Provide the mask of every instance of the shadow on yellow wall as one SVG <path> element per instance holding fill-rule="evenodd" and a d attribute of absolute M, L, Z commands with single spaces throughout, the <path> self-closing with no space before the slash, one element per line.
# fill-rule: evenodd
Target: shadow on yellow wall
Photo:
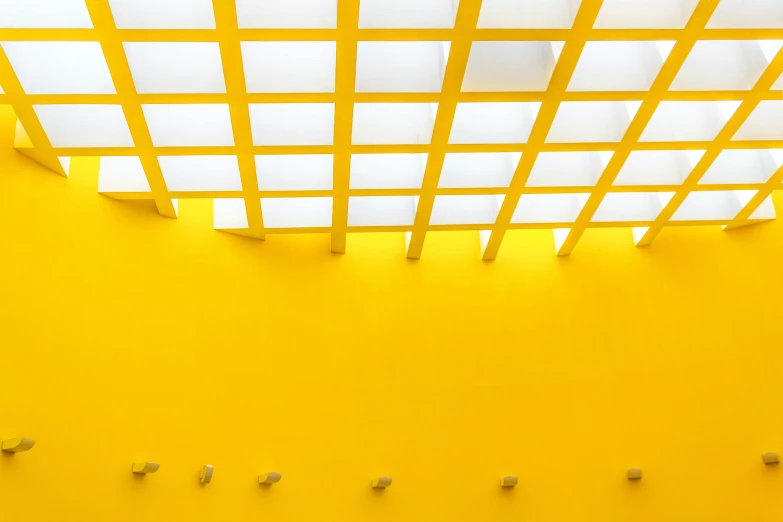
<path fill-rule="evenodd" d="M 349 235 L 347 255 L 330 255 L 328 236 L 272 236 L 261 242 L 212 231 L 210 202 L 180 201 L 180 220 L 159 218 L 152 207 L 115 202 L 96 194 L 96 179 L 56 177 L 11 151 L 7 117 L 0 132 L 0 342 L 2 348 L 0 438 L 27 436 L 38 440 L 34 450 L 13 456 L 0 455 L 0 519 L 16 522 L 36 521 L 339 520 L 350 522 L 449 521 L 780 520 L 781 470 L 761 464 L 761 453 L 783 450 L 780 309 L 783 223 L 775 222 L 729 233 L 714 228 L 666 230 L 651 249 L 634 248 L 628 230 L 588 231 L 572 258 L 556 258 L 548 231 L 515 232 L 507 236 L 497 262 L 481 263 L 477 233 L 429 233 L 421 262 L 406 261 L 402 234 Z M 130 464 L 147 460 L 162 464 L 155 476 L 135 477 Z M 273 470 L 283 473 L 283 481 L 266 489 L 257 484 L 257 474 Z M 394 478 L 394 485 L 381 494 L 369 488 L 371 478 L 386 475 Z M 204 463 L 216 466 L 213 482 L 203 487 L 197 478 Z M 499 477 L 517 474 L 520 484 L 511 491 L 499 488 Z M 644 480 L 630 484 L 626 469 L 642 468 Z"/>

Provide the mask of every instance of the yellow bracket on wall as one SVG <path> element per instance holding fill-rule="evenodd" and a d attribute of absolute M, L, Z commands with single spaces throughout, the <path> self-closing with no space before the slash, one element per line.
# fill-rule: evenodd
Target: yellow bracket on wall
<path fill-rule="evenodd" d="M 11 439 L 7 439 L 2 441 L 1 447 L 2 451 L 6 452 L 15 453 L 27 451 L 31 449 L 35 444 L 35 440 L 27 438 L 15 438 Z"/>
<path fill-rule="evenodd" d="M 627 472 L 627 476 L 628 480 L 640 480 L 642 477 L 642 470 L 640 469 L 629 469 Z"/>
<path fill-rule="evenodd" d="M 392 479 L 388 477 L 380 477 L 372 480 L 371 483 L 372 488 L 379 489 L 385 488 L 389 487 L 392 483 Z"/>
<path fill-rule="evenodd" d="M 23 127 L 20 120 L 17 119 L 14 140 L 14 146 L 15 150 L 31 159 L 37 163 L 62 176 L 67 176 L 67 173 L 62 163 L 50 153 L 43 153 L 40 148 L 36 148 L 33 144 L 27 133 Z"/>
<path fill-rule="evenodd" d="M 273 472 L 259 474 L 258 479 L 259 484 L 273 484 L 279 482 L 282 477 L 281 473 Z"/>
<path fill-rule="evenodd" d="M 133 474 L 142 474 L 144 475 L 154 473 L 159 469 L 160 465 L 156 463 L 148 462 L 138 462 L 133 464 L 132 469 Z"/>
<path fill-rule="evenodd" d="M 518 482 L 518 478 L 514 476 L 505 476 L 507 477 L 502 477 L 500 480 L 500 486 L 506 488 L 512 488 L 516 486 Z"/>
<path fill-rule="evenodd" d="M 210 465 L 204 465 L 200 472 L 200 482 L 203 484 L 207 484 L 211 482 L 214 470 L 214 466 Z"/>
<path fill-rule="evenodd" d="M 775 453 L 769 452 L 771 453 L 766 453 L 762 455 L 762 461 L 767 465 L 773 464 L 777 464 L 779 462 L 779 458 L 777 453 Z"/>

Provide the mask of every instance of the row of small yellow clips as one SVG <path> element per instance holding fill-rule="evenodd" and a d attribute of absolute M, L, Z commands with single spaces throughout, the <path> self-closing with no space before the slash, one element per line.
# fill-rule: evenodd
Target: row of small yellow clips
<path fill-rule="evenodd" d="M 29 451 L 34 445 L 36 441 L 28 438 L 16 438 L 3 440 L 0 446 L 3 452 L 15 453 Z M 132 464 L 132 474 L 145 475 L 155 473 L 160 468 L 160 464 L 151 462 L 138 462 Z M 258 475 L 258 483 L 270 485 L 279 482 L 283 474 L 276 472 L 269 472 Z M 214 470 L 214 466 L 207 464 L 202 467 L 200 474 L 200 483 L 206 484 L 211 482 Z M 392 479 L 387 477 L 372 478 L 371 487 L 377 489 L 383 489 L 389 487 L 392 483 Z M 518 478 L 514 476 L 507 476 L 500 479 L 500 487 L 511 488 L 517 486 Z M 769 453 L 762 454 L 762 460 L 765 465 L 774 465 L 779 463 L 778 453 Z M 640 480 L 642 476 L 642 469 L 628 469 L 627 474 L 628 480 Z"/>

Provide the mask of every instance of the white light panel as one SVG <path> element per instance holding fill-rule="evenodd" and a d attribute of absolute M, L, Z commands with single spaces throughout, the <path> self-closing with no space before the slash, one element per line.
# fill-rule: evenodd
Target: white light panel
<path fill-rule="evenodd" d="M 415 219 L 417 198 L 413 196 L 355 196 L 349 198 L 348 215 L 348 226 L 412 226 Z"/>
<path fill-rule="evenodd" d="M 508 187 L 521 157 L 521 153 L 446 153 L 438 186 L 442 188 L 485 188 Z"/>
<path fill-rule="evenodd" d="M 783 150 L 755 149 L 723 150 L 710 166 L 699 181 L 699 184 L 711 185 L 720 184 L 731 184 L 764 183 L 783 165 Z"/>
<path fill-rule="evenodd" d="M 331 29 L 336 27 L 337 17 L 337 0 L 236 0 L 238 28 L 282 29 Z"/>
<path fill-rule="evenodd" d="M 449 139 L 450 144 L 485 144 L 526 143 L 539 108 L 540 104 L 520 102 L 473 102 L 469 103 L 458 103 Z"/>
<path fill-rule="evenodd" d="M 135 156 L 113 156 L 100 158 L 100 163 L 98 181 L 98 193 L 150 192 L 150 187 L 141 162 L 139 157 Z"/>
<path fill-rule="evenodd" d="M 331 190 L 333 185 L 333 156 L 324 154 L 311 154 L 309 155 L 259 155 L 255 156 L 256 171 L 259 190 L 269 191 L 326 190 Z"/>
<path fill-rule="evenodd" d="M 627 192 L 607 193 L 592 218 L 592 222 L 628 222 L 653 221 L 675 193 L 667 192 L 647 192 L 641 193 Z"/>
<path fill-rule="evenodd" d="M 329 145 L 333 144 L 334 118 L 334 104 L 328 103 L 266 103 L 262 104 L 253 104 L 249 106 L 253 141 L 253 145 Z"/>
<path fill-rule="evenodd" d="M 575 221 L 582 209 L 590 194 L 578 193 L 570 193 L 568 194 L 522 194 L 511 219 L 511 223 L 571 223 Z"/>
<path fill-rule="evenodd" d="M 430 225 L 489 225 L 494 223 L 503 200 L 503 195 L 439 195 L 435 197 L 430 221 Z"/>
<path fill-rule="evenodd" d="M 247 92 L 254 93 L 277 93 L 334 92 L 335 80 L 335 61 L 336 46 L 334 41 L 241 41 L 241 47 Z"/>
<path fill-rule="evenodd" d="M 142 107 L 154 147 L 163 147 L 186 146 L 192 147 L 201 146 L 232 146 L 234 141 L 228 104 L 146 104 Z"/>
<path fill-rule="evenodd" d="M 35 105 L 34 109 L 53 147 L 134 147 L 134 142 L 130 132 L 121 105 L 91 104 L 52 104 L 50 105 Z"/>
<path fill-rule="evenodd" d="M 592 101 L 590 102 L 565 102 L 561 103 L 546 139 L 547 143 L 614 142 L 620 142 L 633 116 L 624 102 L 604 102 Z"/>
<path fill-rule="evenodd" d="M 711 40 L 697 42 L 691 51 L 670 88 L 672 90 L 698 91 L 719 90 L 747 90 L 753 87 L 757 80 L 767 67 L 768 61 L 758 42 L 751 40 Z M 778 42 L 777 49 L 781 48 Z"/>
<path fill-rule="evenodd" d="M 41 28 L 93 28 L 92 22 L 84 0 L 0 0 L 0 28 L 31 28 L 36 29 Z"/>
<path fill-rule="evenodd" d="M 595 186 L 607 163 L 612 156 L 611 152 L 600 153 L 596 152 L 545 152 L 539 154 L 528 178 L 526 185 L 530 187 L 544 187 Z"/>
<path fill-rule="evenodd" d="M 304 197 L 302 198 L 261 198 L 262 209 L 265 228 L 319 228 L 332 226 L 332 197 Z"/>
<path fill-rule="evenodd" d="M 100 43 L 96 42 L 62 41 L 16 41 L 2 43 L 2 47 L 8 58 L 20 83 L 27 94 L 112 94 L 116 92 Z"/>
<path fill-rule="evenodd" d="M 478 28 L 529 29 L 565 29 L 571 27 L 581 0 L 483 0 L 477 26 Z"/>
<path fill-rule="evenodd" d="M 660 103 L 641 136 L 640 141 L 645 142 L 713 141 L 720 131 L 736 109 L 740 102 L 683 101 L 665 101 Z"/>
<path fill-rule="evenodd" d="M 704 151 L 656 150 L 651 151 L 632 151 L 612 184 L 619 186 L 628 185 L 680 185 L 686 178 L 697 164 Z"/>
<path fill-rule="evenodd" d="M 671 219 L 675 221 L 708 220 L 720 221 L 732 219 L 742 208 L 742 203 L 740 199 L 740 194 L 747 191 L 706 191 L 700 192 L 696 191 L 689 194 L 680 206 L 674 213 Z"/>
<path fill-rule="evenodd" d="M 684 29 L 699 0 L 604 0 L 594 26 L 603 29 Z"/>
<path fill-rule="evenodd" d="M 734 136 L 732 140 L 779 140 L 783 139 L 783 100 L 764 100 L 759 103 Z"/>
<path fill-rule="evenodd" d="M 219 44 L 215 42 L 124 42 L 124 48 L 137 92 L 141 94 L 176 93 L 225 93 L 225 85 Z"/>
<path fill-rule="evenodd" d="M 420 29 L 453 28 L 459 0 L 362 0 L 360 4 L 359 19 L 359 28 L 368 29 L 379 29 L 410 28 Z"/>
<path fill-rule="evenodd" d="M 529 41 L 478 41 L 473 43 L 462 85 L 462 92 L 546 91 L 563 42 Z"/>
<path fill-rule="evenodd" d="M 216 29 L 212 4 L 212 0 L 108 0 L 110 5 L 116 26 L 120 29 Z"/>
<path fill-rule="evenodd" d="M 220 155 L 200 156 L 159 156 L 158 160 L 167 188 L 171 191 L 237 191 L 242 190 L 242 186 L 237 157 L 229 155 Z"/>
<path fill-rule="evenodd" d="M 350 189 L 416 189 L 421 188 L 427 161 L 427 154 L 355 154 L 351 156 L 350 175 Z"/>
<path fill-rule="evenodd" d="M 778 0 L 721 0 L 707 25 L 708 28 L 754 28 L 771 29 L 783 27 L 783 4 Z"/>
<path fill-rule="evenodd" d="M 352 132 L 352 143 L 360 145 L 379 144 L 425 144 L 430 142 L 434 121 L 434 113 L 437 109 L 437 105 L 425 103 L 355 103 L 354 110 Z"/>
<path fill-rule="evenodd" d="M 672 42 L 632 41 L 592 41 L 586 43 L 568 87 L 568 91 L 646 91 L 650 88 L 670 50 Z"/>
<path fill-rule="evenodd" d="M 356 92 L 440 92 L 448 53 L 448 42 L 428 41 L 359 41 L 358 45 L 356 67 Z"/>

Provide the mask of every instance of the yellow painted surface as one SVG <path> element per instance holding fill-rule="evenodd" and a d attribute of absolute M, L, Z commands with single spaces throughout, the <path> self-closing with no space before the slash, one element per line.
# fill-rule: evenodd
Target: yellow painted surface
<path fill-rule="evenodd" d="M 780 302 L 783 291 L 783 221 L 727 232 L 712 227 L 665 229 L 652 248 L 634 248 L 629 230 L 588 230 L 571 258 L 554 256 L 551 231 L 508 232 L 497 261 L 481 262 L 477 233 L 428 233 L 421 261 L 406 260 L 404 234 L 349 234 L 347 255 L 330 254 L 330 236 L 269 236 L 265 243 L 211 230 L 211 203 L 197 200 L 180 201 L 179 220 L 158 216 L 154 203 L 118 202 L 96 194 L 96 178 L 74 173 L 66 180 L 12 151 L 13 119 L 8 109 L 0 109 L 0 345 L 3 351 L 0 439 L 25 436 L 38 441 L 32 452 L 0 456 L 0 521 L 116 522 L 199 520 L 300 522 L 310 520 L 357 522 L 492 521 L 780 521 L 783 483 L 780 466 L 764 466 L 761 454 L 783 451 Z M 162 464 L 157 474 L 140 478 L 129 472 L 130 463 L 148 460 Z M 269 488 L 257 484 L 259 470 L 277 470 L 286 478 Z M 205 461 L 220 470 L 207 488 L 196 480 Z M 393 476 L 395 485 L 382 493 L 368 487 L 373 477 Z M 518 476 L 515 489 L 499 488 L 498 476 Z M 643 481 L 628 482 L 626 471 L 644 469 Z"/>

